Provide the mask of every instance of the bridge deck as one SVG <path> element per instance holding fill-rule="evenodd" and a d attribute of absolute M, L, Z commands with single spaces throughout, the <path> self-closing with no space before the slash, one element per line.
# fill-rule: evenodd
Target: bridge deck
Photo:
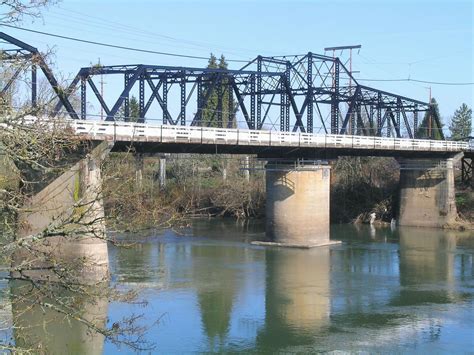
<path fill-rule="evenodd" d="M 321 154 L 346 155 L 432 156 L 439 156 L 450 155 L 470 150 L 469 144 L 462 142 L 390 138 L 344 135 L 321 135 L 272 131 L 232 129 L 162 125 L 157 125 L 117 122 L 89 121 L 73 121 L 72 125 L 77 133 L 93 140 L 112 140 L 117 142 L 134 143 L 135 147 L 142 151 L 225 153 L 243 154 L 247 153 L 271 156 L 303 155 L 304 156 Z"/>
<path fill-rule="evenodd" d="M 137 123 L 100 121 L 68 120 L 68 125 L 73 129 L 75 133 L 87 139 L 101 141 L 105 140 L 116 142 L 115 150 L 126 149 L 131 143 L 138 152 L 213 153 L 240 154 L 257 154 L 263 157 L 313 156 L 364 155 L 374 155 L 410 157 L 441 157 L 452 156 L 462 152 L 472 154 L 474 147 L 465 142 L 390 138 L 368 136 L 317 134 L 304 133 L 240 129 L 234 129 L 164 125 L 154 125 Z"/>

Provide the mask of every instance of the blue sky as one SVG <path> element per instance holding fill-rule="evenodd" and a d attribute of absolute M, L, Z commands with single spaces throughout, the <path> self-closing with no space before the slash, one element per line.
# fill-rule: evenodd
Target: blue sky
<path fill-rule="evenodd" d="M 298 54 L 307 52 L 324 53 L 324 47 L 354 44 L 362 44 L 360 53 L 354 55 L 353 69 L 360 71 L 355 77 L 369 79 L 394 79 L 407 78 L 443 82 L 473 82 L 473 26 L 474 8 L 472 0 L 430 1 L 413 0 L 365 1 L 281 1 L 220 0 L 194 1 L 189 0 L 173 1 L 79 1 L 65 0 L 43 12 L 43 18 L 32 21 L 28 19 L 21 23 L 23 27 L 96 41 L 160 51 L 205 56 L 223 53 L 228 59 L 250 59 L 259 54 L 266 55 Z M 159 56 L 100 47 L 5 28 L 1 29 L 45 51 L 52 48 L 55 52 L 55 70 L 70 78 L 83 66 L 88 66 L 99 59 L 106 65 L 140 63 L 148 64 L 206 66 L 206 61 Z M 455 109 L 463 102 L 474 107 L 474 86 L 431 85 L 433 95 L 438 101 L 444 121 L 448 122 Z M 410 82 L 363 82 L 364 84 L 425 101 L 428 99 L 430 85 Z M 238 68 L 242 64 L 234 63 L 230 67 Z"/>

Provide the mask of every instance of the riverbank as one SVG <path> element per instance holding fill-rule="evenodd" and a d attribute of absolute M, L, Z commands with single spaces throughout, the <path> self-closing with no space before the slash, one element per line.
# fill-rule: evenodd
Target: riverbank
<path fill-rule="evenodd" d="M 160 182 L 160 159 L 155 157 L 143 157 L 137 170 L 137 158 L 132 155 L 112 154 L 105 165 L 106 182 L 104 191 L 106 214 L 110 223 L 118 224 L 122 229 L 128 225 L 147 227 L 165 226 L 187 223 L 183 220 L 194 217 L 212 217 L 221 216 L 239 219 L 256 218 L 265 218 L 265 179 L 263 170 L 255 169 L 248 172 L 241 169 L 243 157 L 192 155 L 171 155 L 166 158 L 166 182 Z M 330 217 L 332 223 L 368 223 L 374 212 L 378 223 L 390 223 L 396 212 L 399 172 L 398 163 L 392 158 L 356 157 L 342 157 L 332 163 Z M 456 201 L 459 213 L 459 221 L 445 228 L 462 229 L 471 229 L 474 221 L 474 200 L 472 190 L 457 183 L 457 195 Z"/>

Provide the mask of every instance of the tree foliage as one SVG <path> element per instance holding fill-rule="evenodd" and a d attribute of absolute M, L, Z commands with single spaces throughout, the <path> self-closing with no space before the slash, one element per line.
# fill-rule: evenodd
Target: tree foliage
<path fill-rule="evenodd" d="M 139 120 L 140 116 L 140 111 L 139 104 L 137 98 L 133 95 L 132 95 L 129 101 L 129 111 L 128 115 L 125 114 L 125 110 L 124 105 L 123 103 L 116 116 L 116 120 L 121 121 L 137 122 Z"/>
<path fill-rule="evenodd" d="M 472 127 L 472 109 L 468 107 L 464 102 L 455 112 L 450 124 L 449 128 L 451 133 L 451 139 L 458 140 L 465 139 L 471 135 Z"/>
<path fill-rule="evenodd" d="M 444 125 L 442 124 L 438 104 L 435 98 L 432 98 L 430 103 L 434 110 L 434 112 L 426 111 L 423 119 L 417 129 L 416 134 L 416 138 L 421 139 L 428 139 L 432 137 L 438 140 L 443 139 L 442 130 Z M 435 117 L 438 117 L 441 125 L 439 128 L 436 123 Z"/>
<path fill-rule="evenodd" d="M 232 92 L 228 92 L 232 90 L 230 86 L 227 78 L 222 78 L 221 82 L 214 86 L 208 82 L 203 83 L 203 98 L 208 97 L 207 101 L 204 105 L 201 114 L 201 126 L 218 127 L 236 127 L 236 122 L 235 118 L 237 110 L 237 103 L 234 101 Z M 217 57 L 213 54 L 211 54 L 207 68 L 214 69 L 228 69 L 228 64 L 222 54 L 218 61 Z"/>

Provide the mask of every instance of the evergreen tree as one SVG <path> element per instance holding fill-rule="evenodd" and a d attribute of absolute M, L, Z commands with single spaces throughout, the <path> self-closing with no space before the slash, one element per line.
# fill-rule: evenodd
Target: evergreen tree
<path fill-rule="evenodd" d="M 129 102 L 129 118 L 128 120 L 132 122 L 137 122 L 140 116 L 140 112 L 139 105 L 138 101 L 136 97 L 132 95 Z"/>
<path fill-rule="evenodd" d="M 128 117 L 126 117 L 125 112 L 124 104 L 122 104 L 116 116 L 116 120 L 121 121 L 137 122 L 139 120 L 140 114 L 139 104 L 137 99 L 133 94 L 129 100 L 129 112 Z"/>
<path fill-rule="evenodd" d="M 443 139 L 442 132 L 443 125 L 441 121 L 441 116 L 440 116 L 438 104 L 435 98 L 432 98 L 430 104 L 434 108 L 434 112 L 426 111 L 422 121 L 418 127 L 416 131 L 416 138 L 421 139 L 427 139 L 431 138 L 430 135 L 430 126 L 433 138 L 438 140 Z M 435 117 L 438 117 L 441 125 L 440 127 L 437 127 Z"/>
<path fill-rule="evenodd" d="M 233 96 L 229 97 L 229 90 L 232 90 L 228 83 L 228 78 L 223 77 L 221 82 L 213 88 L 211 83 L 204 83 L 202 96 L 203 100 L 208 94 L 211 89 L 207 102 L 203 107 L 201 118 L 201 126 L 219 127 L 223 127 L 225 128 L 229 126 L 229 112 L 232 123 L 230 127 L 236 127 L 236 123 L 235 118 L 237 110 L 237 103 L 234 101 Z M 207 68 L 214 69 L 228 69 L 228 64 L 222 54 L 218 61 L 217 57 L 211 53 Z M 218 122 L 221 117 L 222 123 Z M 232 103 L 228 102 L 231 98 Z"/>
<path fill-rule="evenodd" d="M 451 132 L 451 139 L 458 140 L 467 138 L 471 135 L 472 127 L 472 110 L 464 102 L 455 112 L 450 125 L 449 128 Z"/>

